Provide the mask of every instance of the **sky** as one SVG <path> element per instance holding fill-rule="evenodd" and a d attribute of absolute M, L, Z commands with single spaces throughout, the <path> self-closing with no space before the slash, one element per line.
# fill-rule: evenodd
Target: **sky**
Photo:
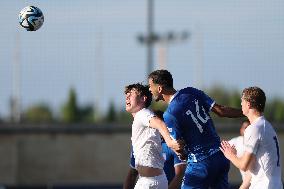
<path fill-rule="evenodd" d="M 119 0 L 44 0 L 10 0 L 0 2 L 2 14 L 0 37 L 0 117 L 9 115 L 9 100 L 14 93 L 16 86 L 20 89 L 22 110 L 39 103 L 46 103 L 57 113 L 67 98 L 69 89 L 73 87 L 77 92 L 79 105 L 95 104 L 101 111 L 105 111 L 110 101 L 113 101 L 118 108 L 124 106 L 124 86 L 132 83 L 141 82 L 146 83 L 146 47 L 137 41 L 137 35 L 146 35 L 147 13 L 147 1 Z M 282 82 L 284 67 L 284 0 L 278 0 L 200 0 L 180 0 L 176 1 L 166 0 L 154 0 L 155 10 L 154 29 L 157 34 L 166 35 L 169 31 L 179 34 L 185 31 L 191 34 L 187 40 L 166 44 L 156 44 L 154 50 L 154 68 L 159 69 L 159 62 L 164 61 L 166 68 L 173 74 L 175 89 L 190 86 L 201 88 L 209 88 L 219 84 L 230 90 L 240 90 L 249 86 L 260 86 L 270 98 L 277 96 L 284 99 L 284 88 Z M 30 4 L 39 7 L 43 12 L 45 19 L 43 26 L 38 31 L 32 32 L 25 31 L 18 23 L 18 15 L 21 9 Z M 20 71 L 19 80 L 13 78 L 15 71 L 15 55 L 18 51 L 19 57 Z M 18 86 L 14 81 L 20 81 Z"/>

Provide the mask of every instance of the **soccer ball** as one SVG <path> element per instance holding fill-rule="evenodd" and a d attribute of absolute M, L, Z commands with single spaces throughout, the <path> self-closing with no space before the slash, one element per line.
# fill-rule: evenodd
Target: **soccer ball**
<path fill-rule="evenodd" d="M 20 12 L 18 17 L 20 25 L 28 31 L 35 31 L 39 29 L 42 25 L 44 21 L 44 17 L 42 11 L 38 8 L 34 6 L 28 6 L 24 8 L 20 11 Z"/>

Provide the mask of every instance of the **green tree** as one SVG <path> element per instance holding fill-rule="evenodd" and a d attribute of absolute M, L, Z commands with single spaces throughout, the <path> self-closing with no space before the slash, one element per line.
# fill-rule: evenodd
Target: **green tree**
<path fill-rule="evenodd" d="M 235 108 L 241 108 L 241 93 L 237 91 L 234 91 L 233 93 L 229 95 L 229 101 L 228 105 Z"/>
<path fill-rule="evenodd" d="M 117 118 L 117 117 L 116 113 L 117 114 L 114 102 L 112 101 L 111 101 L 108 108 L 105 119 L 106 122 L 115 122 Z"/>
<path fill-rule="evenodd" d="M 69 91 L 68 99 L 66 103 L 63 105 L 62 110 L 62 121 L 66 123 L 70 123 L 77 122 L 80 120 L 79 112 L 79 108 L 77 104 L 77 96 L 74 88 L 71 88 Z"/>
<path fill-rule="evenodd" d="M 276 122 L 284 122 L 284 101 L 277 97 L 273 99 L 271 101 L 266 104 L 265 113 L 266 118 L 271 121 Z"/>
<path fill-rule="evenodd" d="M 53 119 L 52 113 L 49 107 L 45 104 L 39 104 L 28 108 L 24 113 L 24 119 L 26 122 L 33 123 L 41 123 L 52 122 L 53 120 Z"/>
<path fill-rule="evenodd" d="M 92 105 L 87 105 L 83 107 L 80 107 L 79 110 L 79 120 L 82 122 L 92 123 L 95 122 L 95 111 Z"/>
<path fill-rule="evenodd" d="M 150 107 L 152 110 L 158 110 L 165 111 L 167 107 L 167 104 L 166 103 L 162 101 L 158 101 L 158 102 L 153 101 Z"/>
<path fill-rule="evenodd" d="M 123 108 L 117 113 L 117 120 L 119 123 L 130 124 L 132 123 L 133 119 L 132 115 Z"/>

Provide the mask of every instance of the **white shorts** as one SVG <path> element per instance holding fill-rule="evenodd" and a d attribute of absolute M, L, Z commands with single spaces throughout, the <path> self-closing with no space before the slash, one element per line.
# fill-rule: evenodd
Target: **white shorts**
<path fill-rule="evenodd" d="M 135 189 L 168 189 L 168 182 L 165 174 L 163 171 L 163 174 L 158 176 L 152 177 L 143 177 L 139 176 L 139 177 L 134 188 Z"/>

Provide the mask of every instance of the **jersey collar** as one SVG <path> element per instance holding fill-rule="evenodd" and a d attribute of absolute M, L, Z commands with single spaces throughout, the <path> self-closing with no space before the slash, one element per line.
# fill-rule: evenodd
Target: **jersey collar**
<path fill-rule="evenodd" d="M 177 91 L 176 92 L 170 99 L 169 103 L 176 97 L 179 92 L 179 90 Z"/>

